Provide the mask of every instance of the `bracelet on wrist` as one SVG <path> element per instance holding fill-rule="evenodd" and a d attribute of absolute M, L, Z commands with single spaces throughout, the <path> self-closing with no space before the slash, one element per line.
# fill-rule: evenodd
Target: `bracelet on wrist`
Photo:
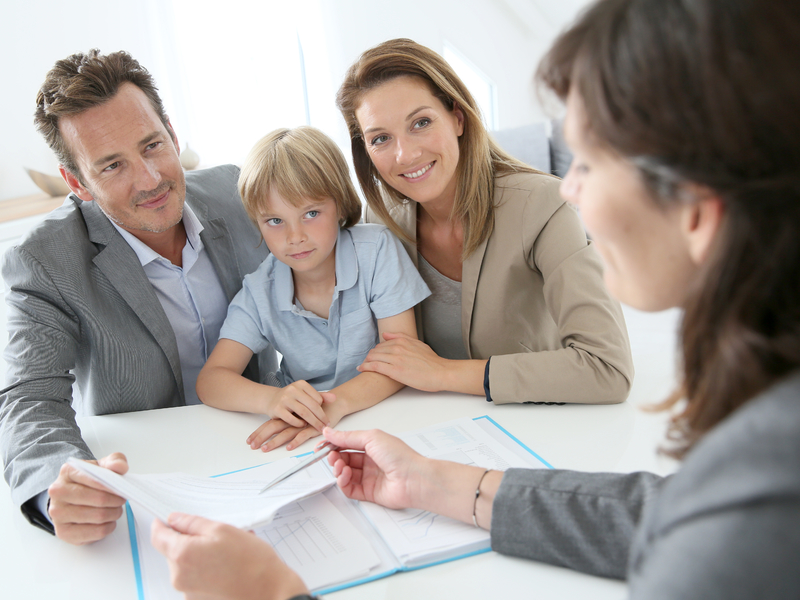
<path fill-rule="evenodd" d="M 476 514 L 477 502 L 480 495 L 480 491 L 481 485 L 485 477 L 490 471 L 490 469 L 486 469 L 479 479 L 475 492 L 474 502 L 473 507 L 472 515 L 473 523 L 476 528 L 480 528 L 477 522 Z"/>

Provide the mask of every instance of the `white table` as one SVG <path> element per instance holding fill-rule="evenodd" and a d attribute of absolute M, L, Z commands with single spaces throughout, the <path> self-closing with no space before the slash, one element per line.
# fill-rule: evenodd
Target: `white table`
<path fill-rule="evenodd" d="M 634 387 L 628 402 L 610 406 L 566 406 L 492 405 L 482 398 L 455 394 L 428 394 L 406 389 L 369 410 L 346 417 L 339 426 L 344 429 L 379 428 L 396 433 L 463 416 L 489 415 L 556 468 L 624 472 L 648 470 L 666 475 L 676 465 L 656 455 L 656 448 L 663 437 L 665 415 L 641 412 L 641 406 L 663 399 L 673 383 L 675 311 L 651 316 L 626 310 L 637 372 Z M 117 450 L 127 454 L 132 471 L 146 473 L 181 471 L 203 475 L 213 475 L 289 456 L 283 448 L 267 454 L 251 450 L 243 441 L 264 419 L 257 415 L 225 412 L 204 406 L 194 406 L 78 419 L 87 443 L 98 457 Z M 15 600 L 70 599 L 135 600 L 137 596 L 125 516 L 109 538 L 86 547 L 72 547 L 29 525 L 12 505 L 4 482 L 0 488 L 0 591 L 1 597 Z M 391 577 L 325 596 L 330 599 L 481 598 L 511 597 L 620 599 L 625 596 L 625 584 L 492 553 L 485 554 Z M 310 441 L 292 454 L 309 451 L 313 445 Z"/>

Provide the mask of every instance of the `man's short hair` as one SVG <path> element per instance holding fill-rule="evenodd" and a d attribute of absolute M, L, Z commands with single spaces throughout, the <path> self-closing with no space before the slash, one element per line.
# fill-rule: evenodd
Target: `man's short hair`
<path fill-rule="evenodd" d="M 97 48 L 85 53 L 77 53 L 57 62 L 49 72 L 37 95 L 34 122 L 37 129 L 43 136 L 63 167 L 77 177 L 80 182 L 84 183 L 74 158 L 59 129 L 60 117 L 77 114 L 106 102 L 114 97 L 122 84 L 129 82 L 137 86 L 147 97 L 164 126 L 169 131 L 168 119 L 151 74 L 126 52 L 120 51 L 103 56 Z"/>

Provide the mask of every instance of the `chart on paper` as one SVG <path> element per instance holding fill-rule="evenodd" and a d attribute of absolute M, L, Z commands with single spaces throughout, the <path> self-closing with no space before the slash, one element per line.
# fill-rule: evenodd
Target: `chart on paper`
<path fill-rule="evenodd" d="M 312 589 L 339 581 L 345 581 L 364 576 L 379 563 L 379 559 L 367 538 L 357 531 L 353 530 L 352 526 L 342 514 L 322 493 L 285 508 L 276 516 L 270 525 L 256 530 L 256 534 L 271 545 L 287 565 L 299 573 L 308 587 Z"/>
<path fill-rule="evenodd" d="M 264 532 L 263 536 L 276 550 L 283 557 L 291 556 L 291 561 L 301 566 L 307 566 L 328 560 L 346 550 L 342 542 L 332 535 L 323 522 L 318 517 L 301 515 L 301 517 Z M 287 557 L 284 562 L 289 562 Z"/>

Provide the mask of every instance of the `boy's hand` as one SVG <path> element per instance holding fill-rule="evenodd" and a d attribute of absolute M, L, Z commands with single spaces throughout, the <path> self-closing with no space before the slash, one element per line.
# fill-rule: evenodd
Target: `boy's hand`
<path fill-rule="evenodd" d="M 287 450 L 294 450 L 306 441 L 320 435 L 320 431 L 306 424 L 300 427 L 291 426 L 283 420 L 275 418 L 268 421 L 261 425 L 248 439 L 248 444 L 254 449 L 261 447 L 262 452 L 267 452 L 286 444 Z M 326 403 L 323 407 L 330 426 L 335 426 L 343 416 L 342 412 L 347 413 L 340 401 L 332 404 Z"/>
<path fill-rule="evenodd" d="M 335 401 L 335 394 L 328 392 L 319 392 L 303 379 L 292 383 L 282 388 L 277 388 L 273 396 L 268 402 L 267 414 L 272 418 L 278 418 L 295 427 L 302 427 L 309 425 L 321 432 L 324 427 L 329 424 L 329 420 L 323 409 L 322 404 Z"/>
<path fill-rule="evenodd" d="M 306 431 L 297 437 L 288 449 L 293 449 L 312 437 L 318 435 L 325 426 L 331 424 L 331 418 L 326 414 L 325 406 L 337 400 L 335 394 L 328 392 L 318 392 L 308 382 L 300 380 L 278 390 L 270 401 L 267 413 L 272 417 L 245 440 L 254 449 L 261 447 L 265 451 L 269 451 L 293 439 L 300 432 Z"/>

